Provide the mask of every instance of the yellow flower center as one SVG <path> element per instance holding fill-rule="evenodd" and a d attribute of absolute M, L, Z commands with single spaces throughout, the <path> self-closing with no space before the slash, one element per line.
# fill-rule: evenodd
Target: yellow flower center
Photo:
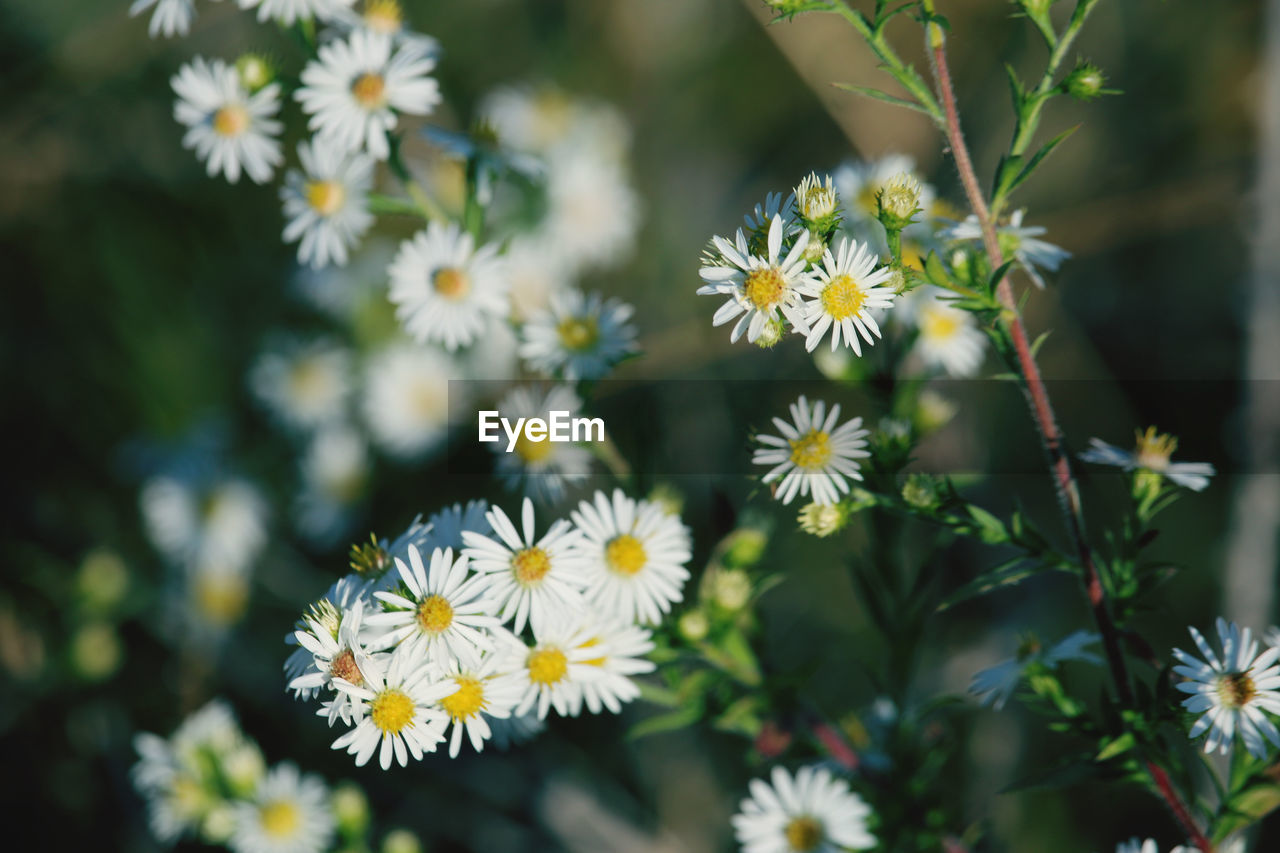
<path fill-rule="evenodd" d="M 933 306 L 924 310 L 920 319 L 920 332 L 927 339 L 935 341 L 945 341 L 955 336 L 960 329 L 962 316 L 958 310 L 940 306 Z"/>
<path fill-rule="evenodd" d="M 248 129 L 250 122 L 250 116 L 246 108 L 238 104 L 229 104 L 222 107 L 215 112 L 212 121 L 213 128 L 220 135 L 226 137 L 237 137 Z"/>
<path fill-rule="evenodd" d="M 358 76 L 351 86 L 352 95 L 361 106 L 367 109 L 371 109 L 383 106 L 385 102 L 385 80 L 381 75 L 373 72 L 367 72 Z"/>
<path fill-rule="evenodd" d="M 788 441 L 791 448 L 790 461 L 797 467 L 810 470 L 822 469 L 826 465 L 832 454 L 829 433 L 814 428 L 797 439 Z"/>
<path fill-rule="evenodd" d="M 786 286 L 784 278 L 780 270 L 776 267 L 769 267 L 754 270 L 747 274 L 743 283 L 743 291 L 746 298 L 757 308 L 761 310 L 771 309 L 782 301 Z"/>
<path fill-rule="evenodd" d="M 403 20 L 403 15 L 401 7 L 397 0 L 367 0 L 364 7 L 363 17 L 366 27 L 377 32 L 388 34 L 397 33 L 401 28 Z"/>
<path fill-rule="evenodd" d="M 522 431 L 517 439 L 514 451 L 526 464 L 537 463 L 547 458 L 554 449 L 551 442 L 545 439 L 538 441 L 533 441 L 527 438 Z"/>
<path fill-rule="evenodd" d="M 455 693 L 440 700 L 442 709 L 455 721 L 472 717 L 485 708 L 485 700 L 482 682 L 476 678 L 468 677 L 460 677 L 455 679 L 459 689 Z"/>
<path fill-rule="evenodd" d="M 641 542 L 631 534 L 622 534 L 613 539 L 605 547 L 605 559 L 610 569 L 618 574 L 626 576 L 633 576 L 645 567 L 647 558 L 645 550 Z"/>
<path fill-rule="evenodd" d="M 569 317 L 559 323 L 557 329 L 561 342 L 567 349 L 579 351 L 588 349 L 596 343 L 599 337 L 598 326 L 594 317 Z"/>
<path fill-rule="evenodd" d="M 528 656 L 527 663 L 530 680 L 536 684 L 551 685 L 563 680 L 567 672 L 568 661 L 566 655 L 562 651 L 552 648 L 536 649 Z"/>
<path fill-rule="evenodd" d="M 834 276 L 823 289 L 820 296 L 822 306 L 825 312 L 835 320 L 840 321 L 856 315 L 861 311 L 867 300 L 867 292 L 857 280 L 846 274 Z"/>
<path fill-rule="evenodd" d="M 341 208 L 345 200 L 345 189 L 340 182 L 333 180 L 310 181 L 305 185 L 304 192 L 307 202 L 319 213 L 324 216 L 331 216 Z"/>
<path fill-rule="evenodd" d="M 529 547 L 518 552 L 513 556 L 511 564 L 516 581 L 525 586 L 541 582 L 549 573 L 551 569 L 551 562 L 546 552 L 538 547 Z"/>
<path fill-rule="evenodd" d="M 1219 698 L 1223 705 L 1231 709 L 1239 709 L 1249 704 L 1257 694 L 1256 685 L 1248 673 L 1230 673 L 1219 677 L 1217 688 Z"/>
<path fill-rule="evenodd" d="M 454 611 L 450 603 L 443 597 L 435 593 L 426 598 L 419 604 L 416 617 L 418 624 L 424 632 L 431 634 L 438 634 L 449 628 L 453 621 Z"/>
<path fill-rule="evenodd" d="M 271 800 L 261 805 L 259 813 L 261 826 L 267 835 L 277 838 L 286 838 L 295 834 L 301 825 L 301 816 L 300 811 L 296 804 L 287 800 Z"/>
<path fill-rule="evenodd" d="M 822 825 L 817 819 L 807 816 L 801 816 L 792 819 L 786 826 L 784 833 L 790 849 L 799 853 L 816 850 L 823 840 L 824 835 Z"/>
<path fill-rule="evenodd" d="M 363 676 L 356 663 L 354 653 L 349 649 L 343 649 L 330 663 L 330 675 L 335 678 L 339 678 L 358 686 L 363 684 Z"/>
<path fill-rule="evenodd" d="M 375 727 L 386 734 L 396 734 L 412 724 L 416 707 L 411 698 L 401 690 L 394 688 L 389 688 L 378 694 L 371 704 L 370 718 Z"/>
<path fill-rule="evenodd" d="M 470 286 L 469 278 L 464 270 L 454 267 L 443 267 L 432 273 L 432 285 L 436 293 L 449 300 L 456 301 L 461 299 L 468 293 Z"/>
<path fill-rule="evenodd" d="M 1164 470 L 1168 467 L 1171 457 L 1177 446 L 1177 439 L 1170 435 L 1157 433 L 1156 428 L 1152 426 L 1147 429 L 1145 433 L 1135 432 L 1136 452 L 1136 461 L 1140 467 L 1159 472 Z"/>

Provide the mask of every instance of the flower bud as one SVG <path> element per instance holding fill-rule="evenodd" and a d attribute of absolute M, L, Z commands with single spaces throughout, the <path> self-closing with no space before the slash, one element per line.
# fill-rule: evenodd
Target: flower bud
<path fill-rule="evenodd" d="M 934 477 L 926 474 L 914 473 L 909 475 L 902 488 L 902 496 L 904 501 L 917 509 L 928 510 L 936 508 L 939 504 L 938 485 Z"/>
<path fill-rule="evenodd" d="M 832 535 L 842 530 L 847 521 L 847 512 L 839 505 L 820 505 L 816 503 L 810 503 L 800 510 L 798 517 L 798 524 L 804 532 L 822 538 Z"/>
<path fill-rule="evenodd" d="M 368 801 L 362 789 L 353 782 L 342 782 L 333 789 L 330 800 L 332 812 L 340 830 L 345 836 L 357 836 L 363 834 L 367 828 L 370 816 Z"/>
<path fill-rule="evenodd" d="M 116 552 L 105 549 L 99 549 L 91 552 L 85 556 L 76 579 L 77 591 L 82 602 L 88 609 L 100 612 L 108 611 L 115 607 L 123 598 L 128 586 L 128 570 L 124 562 Z"/>
<path fill-rule="evenodd" d="M 783 332 L 783 325 L 781 320 L 775 317 L 770 319 L 761 330 L 760 334 L 754 342 L 756 346 L 762 349 L 770 349 L 780 342 Z"/>
<path fill-rule="evenodd" d="M 222 758 L 222 769 L 232 790 L 239 796 L 247 797 L 255 791 L 265 772 L 265 763 L 260 750 L 256 744 L 250 741 L 245 741 L 227 752 Z"/>
<path fill-rule="evenodd" d="M 387 833 L 383 840 L 382 853 L 422 853 L 422 845 L 416 835 L 405 829 L 394 829 Z"/>
<path fill-rule="evenodd" d="M 737 529 L 727 537 L 724 543 L 725 550 L 723 557 L 725 563 L 730 566 L 737 567 L 744 567 L 754 565 L 762 558 L 768 539 L 764 531 L 756 528 L 745 527 Z"/>
<path fill-rule="evenodd" d="M 922 435 L 931 433 L 945 426 L 955 415 L 957 411 L 957 405 L 932 389 L 925 389 L 919 396 L 913 420 L 918 433 Z"/>
<path fill-rule="evenodd" d="M 251 92 L 256 92 L 272 82 L 275 76 L 275 71 L 270 62 L 263 56 L 252 53 L 247 53 L 240 56 L 235 63 L 235 69 L 243 86 Z"/>
<path fill-rule="evenodd" d="M 713 584 L 713 599 L 719 606 L 729 611 L 737 611 L 745 607 L 750 600 L 752 592 L 752 583 L 750 577 L 745 571 L 738 569 L 723 569 L 716 573 Z"/>
<path fill-rule="evenodd" d="M 679 618 L 677 626 L 680 634 L 685 640 L 696 643 L 706 639 L 710 630 L 710 624 L 708 618 L 702 610 L 692 610 L 685 613 Z"/>
<path fill-rule="evenodd" d="M 832 178 L 829 174 L 823 180 L 814 172 L 804 178 L 795 190 L 796 208 L 801 218 L 808 224 L 826 223 L 838 212 L 839 202 Z"/>
<path fill-rule="evenodd" d="M 91 623 L 79 629 L 72 638 L 70 656 L 71 662 L 76 672 L 86 680 L 95 681 L 104 679 L 115 673 L 119 666 L 123 655 L 121 642 L 114 626 L 106 623 Z"/>
<path fill-rule="evenodd" d="M 920 210 L 921 190 L 919 182 L 908 173 L 900 173 L 890 178 L 880 189 L 877 195 L 878 218 L 887 230 L 900 231 L 911 223 L 913 216 Z"/>
<path fill-rule="evenodd" d="M 657 504 L 669 515 L 680 515 L 683 510 L 684 502 L 684 495 L 675 487 L 668 483 L 657 483 L 646 498 L 651 502 Z"/>
<path fill-rule="evenodd" d="M 203 840 L 210 844 L 223 845 L 230 839 L 235 829 L 236 821 L 234 807 L 228 802 L 223 802 L 210 809 L 201 823 L 200 830 Z"/>
<path fill-rule="evenodd" d="M 1061 85 L 1063 90 L 1071 96 L 1082 101 L 1091 101 L 1105 93 L 1106 77 L 1100 68 L 1089 62 L 1081 61 L 1066 77 Z"/>

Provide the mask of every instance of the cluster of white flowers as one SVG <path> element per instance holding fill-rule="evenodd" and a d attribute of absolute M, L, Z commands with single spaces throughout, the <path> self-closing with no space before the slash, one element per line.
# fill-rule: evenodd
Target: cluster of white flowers
<path fill-rule="evenodd" d="M 301 774 L 296 766 L 286 762 L 267 769 L 259 746 L 241 731 L 228 705 L 216 700 L 187 718 L 168 740 L 145 732 L 134 737 L 140 759 L 133 769 L 133 783 L 147 799 L 152 832 L 159 841 L 169 843 L 190 835 L 208 843 L 225 845 L 237 853 L 315 853 L 327 849 L 336 832 L 330 791 L 319 777 Z"/>
<path fill-rule="evenodd" d="M 712 319 L 715 326 L 735 322 L 730 336 L 771 347 L 787 330 L 805 335 L 806 349 L 813 352 L 829 335 L 831 354 L 852 352 L 856 357 L 882 337 L 882 325 L 889 319 L 913 336 L 915 353 L 926 369 L 939 370 L 951 376 L 972 376 L 982 367 L 986 341 L 973 315 L 948 304 L 949 292 L 930 283 L 908 289 L 906 272 L 920 269 L 922 256 L 933 250 L 954 265 L 964 262 L 978 233 L 974 224 L 943 218 L 933 188 L 919 179 L 909 158 L 894 156 L 873 162 L 844 164 L 831 176 L 808 175 L 786 199 L 774 192 L 754 208 L 732 238 L 714 236 L 702 261 L 700 295 L 728 296 Z M 1037 238 L 1045 229 L 1022 226 L 1025 211 L 1017 211 L 1000 230 L 1001 244 L 1038 285 L 1044 286 L 1039 270 L 1056 270 L 1068 253 Z M 893 219 L 903 265 L 896 269 L 887 247 L 881 216 Z"/>
<path fill-rule="evenodd" d="M 299 698 L 320 700 L 319 714 L 346 729 L 332 746 L 349 751 L 362 766 L 377 752 L 382 768 L 435 751 L 446 738 L 453 757 L 466 739 L 478 753 L 491 738 L 503 743 L 533 734 L 552 709 L 562 716 L 617 711 L 641 692 L 631 678 L 655 668 L 645 655 L 654 648 L 650 630 L 682 599 L 691 555 L 688 528 L 660 504 L 601 492 L 541 530 L 531 500 L 524 499 L 518 525 L 501 509 L 478 502 L 453 506 L 415 524 L 394 542 L 371 542 L 353 550 L 352 570 L 308 611 L 289 640 L 299 646 L 286 663 L 290 687 Z"/>

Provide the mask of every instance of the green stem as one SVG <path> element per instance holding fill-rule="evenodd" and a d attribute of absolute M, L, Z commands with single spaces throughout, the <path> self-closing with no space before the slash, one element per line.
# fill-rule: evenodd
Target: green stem
<path fill-rule="evenodd" d="M 411 213 L 416 213 L 428 221 L 446 222 L 448 217 L 443 209 L 412 176 L 402 158 L 400 148 L 401 142 L 398 136 L 392 136 L 388 165 L 402 185 L 416 207 Z"/>
<path fill-rule="evenodd" d="M 883 68 L 895 78 L 916 100 L 938 125 L 944 124 L 944 116 L 926 81 L 911 66 L 904 63 L 884 38 L 883 21 L 871 22 L 860 12 L 850 7 L 846 0 L 835 0 L 827 10 L 842 17 L 861 35 L 882 63 Z"/>

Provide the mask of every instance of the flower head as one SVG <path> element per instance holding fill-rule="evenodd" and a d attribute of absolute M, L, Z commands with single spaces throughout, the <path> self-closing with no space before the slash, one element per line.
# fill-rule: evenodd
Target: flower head
<path fill-rule="evenodd" d="M 840 405 L 832 406 L 829 413 L 825 402 L 819 401 L 812 405 L 802 396 L 790 407 L 792 423 L 774 417 L 773 422 L 781 436 L 762 435 L 757 438 L 765 446 L 755 451 L 752 463 L 773 466 L 763 479 L 766 484 L 780 479 L 777 496 L 786 505 L 797 495 L 811 495 L 814 503 L 828 505 L 836 503 L 840 495 L 849 491 L 849 480 L 862 480 L 857 459 L 869 457 L 866 439 L 868 432 L 861 427 L 862 419 L 858 417 L 839 425 Z"/>
<path fill-rule="evenodd" d="M 831 349 L 835 350 L 842 341 L 861 356 L 860 336 L 869 346 L 881 334 L 873 312 L 891 307 L 895 294 L 887 284 L 891 278 L 891 270 L 883 267 L 877 269 L 878 258 L 867 246 L 842 236 L 835 255 L 828 249 L 824 254 L 822 268 L 816 271 L 816 275 L 799 286 L 798 291 L 808 298 L 805 303 L 805 319 L 811 325 L 806 340 L 806 350 L 813 351 L 830 329 L 831 335 Z"/>
<path fill-rule="evenodd" d="M 615 299 L 605 299 L 598 293 L 586 295 L 575 288 L 551 294 L 547 309 L 533 313 L 521 329 L 522 343 L 518 353 L 531 368 L 543 374 L 571 381 L 600 379 L 618 362 L 634 350 L 635 329 L 629 322 L 634 310 L 632 306 Z"/>
<path fill-rule="evenodd" d="M 251 800 L 240 802 L 235 806 L 234 827 L 229 845 L 238 853 L 317 853 L 327 850 L 336 826 L 329 807 L 329 791 L 317 776 L 301 774 L 296 766 L 290 763 L 281 763 L 268 772 Z"/>
<path fill-rule="evenodd" d="M 1098 642 L 1098 635 L 1087 631 L 1077 631 L 1046 649 L 1035 637 L 1027 637 L 1021 645 L 1015 657 L 975 674 L 969 688 L 979 699 L 982 704 L 989 704 L 996 710 L 1002 709 L 1030 667 L 1040 665 L 1053 669 L 1064 662 L 1073 660 L 1098 664 L 1100 659 L 1085 648 Z"/>
<path fill-rule="evenodd" d="M 187 128 L 182 145 L 195 150 L 198 157 L 206 162 L 207 173 L 211 176 L 221 173 L 231 183 L 237 182 L 243 170 L 254 183 L 263 183 L 271 179 L 275 168 L 283 159 L 278 137 L 283 126 L 275 117 L 279 109 L 280 86 L 272 83 L 252 93 L 248 91 L 234 67 L 219 59 L 209 61 L 197 56 L 172 78 L 171 85 L 178 98 L 174 108 L 175 119 Z"/>
<path fill-rule="evenodd" d="M 1145 432 L 1135 430 L 1135 448 L 1130 452 L 1095 438 L 1090 438 L 1090 448 L 1079 455 L 1083 461 L 1119 467 L 1126 471 L 1141 470 L 1149 471 L 1161 476 L 1180 486 L 1199 492 L 1208 486 L 1209 480 L 1216 472 L 1211 463 L 1174 462 L 1170 460 L 1177 447 L 1177 439 L 1171 435 L 1158 433 L 1154 426 L 1149 426 Z"/>
<path fill-rule="evenodd" d="M 367 195 L 372 186 L 374 160 L 364 153 L 347 151 L 322 138 L 299 143 L 298 150 L 301 170 L 289 170 L 280 193 L 286 219 L 283 238 L 287 242 L 299 241 L 298 262 L 318 269 L 330 263 L 345 265 L 350 251 L 373 224 L 374 218 L 366 206 Z"/>
<path fill-rule="evenodd" d="M 839 853 L 848 849 L 859 850 L 875 847 L 876 841 L 867 828 L 871 810 L 845 781 L 834 777 L 826 768 L 806 766 L 793 775 L 782 767 L 774 767 L 769 783 L 759 778 L 750 783 L 750 796 L 742 801 L 739 811 L 731 820 L 743 853 Z"/>
<path fill-rule="evenodd" d="M 1188 628 L 1203 660 L 1175 648 L 1172 652 L 1180 663 L 1172 670 L 1186 680 L 1176 685 L 1179 690 L 1193 695 L 1183 701 L 1183 706 L 1192 713 L 1201 715 L 1188 734 L 1193 739 L 1208 731 L 1204 752 L 1218 750 L 1224 754 L 1229 751 L 1234 738 L 1238 735 L 1251 755 L 1264 759 L 1268 753 L 1267 741 L 1280 747 L 1280 733 L 1269 715 L 1280 714 L 1280 650 L 1274 647 L 1261 652 L 1251 630 L 1219 618 L 1216 625 L 1222 650 L 1221 655 L 1216 654 L 1202 635 L 1193 627 Z"/>

